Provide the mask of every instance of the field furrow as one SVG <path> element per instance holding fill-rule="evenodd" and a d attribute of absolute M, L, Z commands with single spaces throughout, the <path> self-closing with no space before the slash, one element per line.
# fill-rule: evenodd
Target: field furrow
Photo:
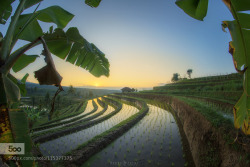
<path fill-rule="evenodd" d="M 40 144 L 40 150 L 42 151 L 43 155 L 62 155 L 76 148 L 81 144 L 86 142 L 92 138 L 108 130 L 122 121 L 137 113 L 139 111 L 137 108 L 124 104 L 123 107 L 120 112 L 119 112 L 112 117 L 108 119 L 89 128 L 70 134 L 64 136 L 44 143 Z"/>
<path fill-rule="evenodd" d="M 139 166 L 143 167 L 150 166 L 185 166 L 185 155 L 182 150 L 181 137 L 179 133 L 178 127 L 173 116 L 167 111 L 151 105 L 147 105 L 149 106 L 149 112 L 143 119 L 127 132 L 116 140 L 114 142 L 91 158 L 85 163 L 81 166 L 93 166 L 91 167 L 100 166 L 122 166 L 128 164 L 135 166 Z"/>

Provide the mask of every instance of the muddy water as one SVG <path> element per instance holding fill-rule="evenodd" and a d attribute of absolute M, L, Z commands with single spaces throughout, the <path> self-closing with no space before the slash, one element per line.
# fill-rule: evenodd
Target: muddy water
<path fill-rule="evenodd" d="M 40 149 L 43 155 L 46 156 L 52 155 L 56 156 L 63 155 L 72 150 L 77 148 L 79 145 L 84 143 L 96 136 L 108 130 L 122 121 L 137 113 L 139 111 L 137 108 L 124 104 L 123 103 L 123 108 L 116 114 L 110 118 L 89 128 L 58 138 L 44 143 L 40 144 Z"/>
<path fill-rule="evenodd" d="M 116 140 L 114 142 L 91 158 L 83 165 L 83 167 L 92 166 L 92 167 L 103 166 L 122 166 L 151 167 L 155 167 L 160 166 L 164 167 L 173 166 L 177 166 L 179 167 L 187 165 L 184 160 L 185 155 L 182 150 L 181 138 L 178 127 L 173 116 L 167 111 L 151 105 L 149 105 L 149 113 L 137 124 L 122 136 Z"/>

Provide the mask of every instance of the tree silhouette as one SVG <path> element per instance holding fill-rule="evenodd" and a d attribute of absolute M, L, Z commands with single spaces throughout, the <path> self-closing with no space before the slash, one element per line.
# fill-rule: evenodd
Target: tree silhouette
<path fill-rule="evenodd" d="M 188 69 L 187 72 L 189 78 L 191 79 L 191 75 L 193 71 L 192 69 Z"/>
<path fill-rule="evenodd" d="M 174 82 L 178 81 L 179 79 L 180 74 L 178 73 L 174 73 L 172 78 L 171 81 Z"/>

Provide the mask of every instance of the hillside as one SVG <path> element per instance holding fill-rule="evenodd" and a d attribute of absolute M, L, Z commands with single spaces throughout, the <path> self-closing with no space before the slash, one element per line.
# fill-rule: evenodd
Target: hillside
<path fill-rule="evenodd" d="M 44 96 L 48 91 L 50 94 L 54 94 L 57 90 L 58 88 L 54 86 L 50 85 L 40 85 L 35 83 L 27 82 L 26 83 L 27 95 L 25 96 Z M 122 91 L 118 90 L 114 90 L 104 89 L 80 88 L 75 88 L 75 91 L 80 93 L 77 93 L 81 96 L 85 96 L 91 92 L 92 92 L 94 96 L 101 96 L 114 93 L 118 93 Z M 64 91 L 60 94 L 64 95 L 67 94 L 69 87 L 65 86 L 63 86 Z"/>
<path fill-rule="evenodd" d="M 214 98 L 228 101 L 232 103 L 235 103 L 240 97 L 242 93 L 243 89 L 242 83 L 243 77 L 242 75 L 235 73 L 227 75 L 214 76 L 204 77 L 191 79 L 181 80 L 174 83 L 167 84 L 164 86 L 158 86 L 153 88 L 153 90 L 149 91 L 143 91 L 140 93 L 147 93 L 168 94 L 186 96 L 193 96 Z"/>

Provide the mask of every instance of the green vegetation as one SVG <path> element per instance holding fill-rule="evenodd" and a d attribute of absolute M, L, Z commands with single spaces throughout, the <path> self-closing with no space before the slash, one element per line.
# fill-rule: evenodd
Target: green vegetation
<path fill-rule="evenodd" d="M 227 27 L 230 32 L 232 40 L 229 44 L 229 52 L 232 56 L 234 65 L 236 71 L 244 76 L 243 85 L 244 90 L 241 97 L 240 97 L 238 102 L 235 104 L 233 112 L 234 112 L 234 125 L 236 129 L 241 129 L 246 135 L 250 135 L 250 96 L 249 98 L 250 92 L 250 70 L 249 72 L 250 62 L 249 60 L 250 56 L 250 47 L 249 43 L 250 35 L 250 26 L 248 23 L 250 16 L 250 14 L 245 12 L 250 10 L 250 2 L 247 0 L 222 0 L 228 8 L 232 15 L 235 20 L 231 21 L 223 21 L 222 27 L 223 27 L 224 32 Z M 198 20 L 202 20 L 206 16 L 208 5 L 208 0 L 197 0 L 194 4 L 194 0 L 177 0 L 176 3 L 185 12 L 192 17 Z"/>
<path fill-rule="evenodd" d="M 216 76 L 197 78 L 185 80 L 181 80 L 175 83 L 167 84 L 164 86 L 158 87 L 154 87 L 153 91 L 143 91 L 138 94 L 133 94 L 138 97 L 151 94 L 154 95 L 165 95 L 172 96 L 179 99 L 195 109 L 199 112 L 216 128 L 223 127 L 228 130 L 233 129 L 233 125 L 232 120 L 222 114 L 227 113 L 225 114 L 233 116 L 232 108 L 234 103 L 236 102 L 243 90 L 241 83 L 242 81 L 242 76 L 239 74 L 230 74 L 228 75 Z"/>
<path fill-rule="evenodd" d="M 189 78 L 191 79 L 191 75 L 193 71 L 192 69 L 188 69 L 187 72 Z"/>
<path fill-rule="evenodd" d="M 171 81 L 173 82 L 177 82 L 180 78 L 179 79 L 180 75 L 179 73 L 174 73 L 172 78 Z"/>
<path fill-rule="evenodd" d="M 74 117 L 84 112 L 86 108 L 87 104 L 87 102 L 83 102 L 85 103 L 81 103 L 77 105 L 69 110 L 71 112 L 68 112 L 64 114 L 59 117 L 54 119 L 51 121 L 44 123 L 41 125 L 41 121 L 39 126 L 39 124 L 37 124 L 37 127 L 32 129 L 32 131 L 39 129 L 45 129 L 51 127 L 57 126 L 60 125 L 60 124 L 59 120 L 60 121 L 64 119 L 68 119 L 72 117 Z M 68 121 L 64 121 L 63 123 L 61 121 L 61 124 L 69 123 L 69 122 L 74 121 L 83 117 L 77 117 L 77 119 L 72 119 Z M 63 111 L 59 111 L 60 114 Z"/>
<path fill-rule="evenodd" d="M 147 93 L 166 94 L 173 95 L 188 96 L 205 97 L 223 100 L 229 101 L 227 102 L 232 103 L 236 103 L 236 102 L 241 95 L 243 91 L 242 81 L 243 79 L 242 75 L 238 74 L 230 74 L 228 75 L 214 76 L 198 78 L 191 79 L 185 80 L 181 80 L 175 83 L 167 84 L 164 86 L 155 87 L 154 86 L 153 91 L 143 91 L 140 93 Z"/>
<path fill-rule="evenodd" d="M 55 127 L 67 123 L 73 122 L 78 120 L 78 118 L 64 122 L 60 122 L 61 120 L 70 118 L 80 114 L 81 113 L 86 109 L 86 105 L 85 108 L 81 107 L 81 109 L 78 113 L 74 114 L 70 113 L 70 115 L 54 120 L 50 122 L 37 127 L 38 128 L 35 128 L 31 131 L 35 130 L 34 131 L 45 129 L 49 129 L 36 134 L 32 134 L 32 137 L 33 139 L 38 137 L 40 136 L 44 136 L 46 134 L 52 134 L 56 132 L 58 132 L 64 130 L 70 129 L 76 127 L 76 125 L 80 126 L 79 125 L 81 124 L 76 124 L 73 123 L 68 126 L 64 127 L 60 127 L 53 129 L 50 130 L 49 128 Z M 92 102 L 93 106 L 93 110 L 86 115 L 82 115 L 85 116 L 86 116 L 93 113 L 98 109 L 97 105 L 93 100 Z M 79 123 L 87 123 L 83 121 Z M 73 132 L 69 132 L 67 133 L 72 133 Z M 66 133 L 64 134 L 65 136 L 66 134 Z M 105 111 L 106 107 L 104 110 Z M 82 118 L 81 116 L 80 118 Z"/>
<path fill-rule="evenodd" d="M 0 24 L 5 24 L 12 14 L 12 18 L 5 35 L 0 32 L 0 115 L 1 143 L 25 143 L 25 154 L 19 157 L 31 157 L 33 147 L 30 135 L 34 138 L 38 137 L 42 140 L 56 138 L 69 134 L 76 138 L 77 142 L 70 137 L 61 141 L 66 146 L 72 150 L 74 144 L 78 144 L 78 148 L 69 153 L 87 148 L 93 150 L 97 144 L 97 149 L 106 146 L 127 131 L 142 119 L 147 113 L 149 109 L 146 103 L 138 99 L 147 97 L 152 103 L 159 100 L 159 110 L 174 101 L 183 102 L 206 118 L 216 130 L 221 133 L 225 142 L 237 151 L 244 147 L 232 142 L 233 121 L 227 116 L 234 116 L 234 127 L 243 131 L 245 135 L 250 135 L 250 96 L 250 74 L 249 67 L 250 47 L 249 43 L 250 35 L 250 24 L 246 23 L 250 20 L 250 13 L 243 13 L 250 10 L 250 0 L 223 0 L 234 17 L 235 21 L 224 21 L 222 25 L 224 32 L 227 27 L 233 39 L 229 44 L 229 51 L 233 58 L 233 62 L 236 70 L 240 74 L 233 74 L 220 76 L 204 77 L 191 79 L 192 69 L 187 70 L 188 78 L 181 78 L 177 72 L 173 74 L 172 83 L 159 87 L 154 87 L 154 91 L 144 91 L 140 93 L 124 94 L 128 96 L 111 95 L 98 101 L 103 110 L 93 115 L 97 108 L 97 104 L 93 101 L 94 108 L 90 113 L 73 118 L 85 111 L 87 104 L 87 100 L 100 96 L 100 92 L 88 89 L 73 88 L 72 84 L 69 88 L 60 86 L 62 78 L 55 68 L 52 54 L 72 64 L 85 69 L 95 76 L 109 76 L 109 63 L 105 56 L 94 44 L 90 43 L 80 35 L 76 26 L 63 30 L 74 16 L 58 6 L 51 6 L 45 9 L 38 10 L 42 0 L 20 0 L 13 16 L 11 4 L 16 0 L 0 1 Z M 35 76 L 40 84 L 55 85 L 59 89 L 36 87 L 30 87 L 26 88 L 25 84 L 29 74 L 26 74 L 20 81 L 10 74 L 11 69 L 16 73 L 35 61 L 38 55 L 26 55 L 25 52 L 40 44 L 44 47 L 42 54 L 45 58 L 46 66 L 36 71 Z M 207 12 L 208 0 L 177 0 L 176 4 L 192 17 L 202 21 Z M 163 141 L 158 141 L 159 132 L 155 134 L 153 141 L 147 136 L 145 140 L 155 146 L 161 142 L 160 151 L 169 150 L 167 154 L 170 166 L 176 165 L 172 160 L 173 155 L 169 153 L 174 150 L 173 138 L 175 134 L 172 130 L 171 124 L 176 122 L 169 117 L 170 127 L 168 127 L 160 121 L 159 125 L 163 130 L 164 136 L 166 128 L 171 128 L 168 137 L 169 141 L 165 142 L 167 148 L 163 148 Z M 137 107 L 140 111 L 133 115 L 129 115 L 129 106 L 125 111 L 127 118 L 116 117 L 117 122 L 103 131 L 100 127 L 91 128 L 80 135 L 75 133 L 101 122 L 108 123 L 114 120 L 103 121 L 112 117 L 122 109 L 122 103 L 129 104 Z M 220 166 L 220 156 L 215 144 L 209 135 L 204 157 L 200 160 L 204 166 Z M 144 144 L 139 142 L 139 137 L 135 139 L 131 136 L 129 142 L 124 140 L 127 145 L 131 144 L 136 151 L 137 156 L 141 156 L 142 152 L 139 148 L 141 144 L 144 150 Z M 162 157 L 163 154 L 152 149 L 146 160 L 149 165 L 153 164 L 155 155 Z M 34 161 L 22 161 L 10 162 L 11 166 L 35 166 Z M 54 23 L 58 28 L 51 27 L 45 32 L 40 26 L 39 22 Z M 97 7 L 102 0 L 85 0 L 86 4 L 92 7 Z M 18 40 L 26 40 L 27 44 L 13 51 Z M 99 118 L 107 109 L 109 104 L 116 109 L 111 113 Z M 148 129 L 144 130 L 142 134 L 154 132 L 154 126 L 150 120 Z M 34 5 L 37 5 L 33 13 L 22 14 L 25 10 Z M 48 129 L 48 131 L 32 135 L 28 133 L 31 128 L 38 131 Z M 123 160 L 129 159 L 129 154 L 134 150 L 127 148 L 123 156 Z M 138 92 L 133 88 L 124 87 L 122 92 Z M 249 162 L 249 154 L 244 157 L 240 156 L 239 162 L 243 160 Z M 67 126 L 54 129 L 49 128 L 73 122 Z M 59 144 L 50 145 L 52 149 L 59 150 Z M 94 131 L 98 132 L 95 137 L 89 137 Z M 91 116 L 78 122 L 74 122 L 91 114 Z M 120 157 L 118 152 L 114 151 L 114 157 Z M 6 161 L 10 156 L 0 156 Z M 142 136 L 138 130 L 132 133 Z M 68 146 L 66 142 L 68 139 L 72 144 Z M 138 97 L 129 99 L 129 95 Z M 109 158 L 107 161 L 110 165 L 112 162 Z M 47 154 L 53 155 L 50 149 Z M 115 150 L 114 142 L 111 148 Z M 19 112 L 16 108 L 23 108 Z M 181 155 L 184 159 L 187 154 Z M 20 102 L 21 95 L 24 99 Z M 229 109 L 233 109 L 231 115 Z M 66 91 L 59 95 L 62 90 Z M 66 119 L 63 123 L 59 121 Z M 160 117 L 164 115 L 156 115 Z"/>
<path fill-rule="evenodd" d="M 233 128 L 233 124 L 231 120 L 222 116 L 216 109 L 217 108 L 207 106 L 204 102 L 199 102 L 199 101 L 188 98 L 178 96 L 177 98 L 183 101 L 194 108 L 204 116 L 205 116 L 207 120 L 211 122 L 213 126 L 217 128 L 221 127 L 225 127 L 229 130 Z"/>
<path fill-rule="evenodd" d="M 17 142 L 30 142 L 24 144 L 28 145 L 32 142 L 25 139 L 26 138 L 17 132 L 16 136 L 19 139 L 13 138 L 15 132 L 13 126 L 16 126 L 10 121 L 9 109 L 20 107 L 15 103 L 19 102 L 21 95 L 25 96 L 26 92 L 25 83 L 29 74 L 27 74 L 19 81 L 9 72 L 12 70 L 16 73 L 35 61 L 38 55 L 28 55 L 24 53 L 38 45 L 42 44 L 43 48 L 42 54 L 45 58 L 46 65 L 35 72 L 35 76 L 40 84 L 54 85 L 58 87 L 58 90 L 52 100 L 51 108 L 48 119 L 50 120 L 54 112 L 56 96 L 62 91 L 61 82 L 62 78 L 55 68 L 51 53 L 62 59 L 65 59 L 69 62 L 85 69 L 95 76 L 98 77 L 102 75 L 109 77 L 109 63 L 105 56 L 94 44 L 90 43 L 82 37 L 76 27 L 72 27 L 65 31 L 63 30 L 72 19 L 74 15 L 58 6 L 51 6 L 45 9 L 39 10 L 38 9 L 42 0 L 20 0 L 16 9 L 12 12 L 12 3 L 16 0 L 0 1 L 0 24 L 4 25 L 11 16 L 11 20 L 8 26 L 6 34 L 0 33 L 0 90 L 1 94 L 0 99 L 0 114 L 5 116 L 4 118 L 0 119 L 1 137 L 8 135 L 4 143 Z M 43 31 L 38 21 L 49 23 L 53 23 L 58 27 L 54 29 L 52 25 L 48 30 Z M 97 7 L 101 1 L 86 0 L 86 4 L 92 7 Z M 13 51 L 18 40 L 24 40 L 28 43 Z M 25 10 L 35 5 L 37 5 L 35 9 L 32 13 L 27 13 L 23 14 Z M 18 166 L 34 166 L 31 164 L 25 164 L 22 162 L 16 161 Z M 35 97 L 32 97 L 33 106 L 35 102 Z M 46 96 L 46 101 L 49 101 L 49 96 Z M 25 117 L 19 117 L 24 121 Z M 24 130 L 29 127 L 27 123 L 27 127 L 22 129 Z M 73 57 L 77 59 L 72 60 Z M 29 156 L 28 152 L 26 156 Z"/>
<path fill-rule="evenodd" d="M 25 143 L 25 153 L 24 155 L 20 155 L 21 157 L 32 156 L 32 143 L 31 139 L 29 135 L 29 131 L 28 122 L 26 115 L 23 111 L 12 111 L 8 114 L 10 114 L 10 120 L 12 124 L 12 131 L 14 138 L 15 143 Z M 32 166 L 33 162 L 34 164 L 33 160 L 27 160 L 29 161 L 23 160 L 21 162 L 22 167 L 23 166 Z"/>

